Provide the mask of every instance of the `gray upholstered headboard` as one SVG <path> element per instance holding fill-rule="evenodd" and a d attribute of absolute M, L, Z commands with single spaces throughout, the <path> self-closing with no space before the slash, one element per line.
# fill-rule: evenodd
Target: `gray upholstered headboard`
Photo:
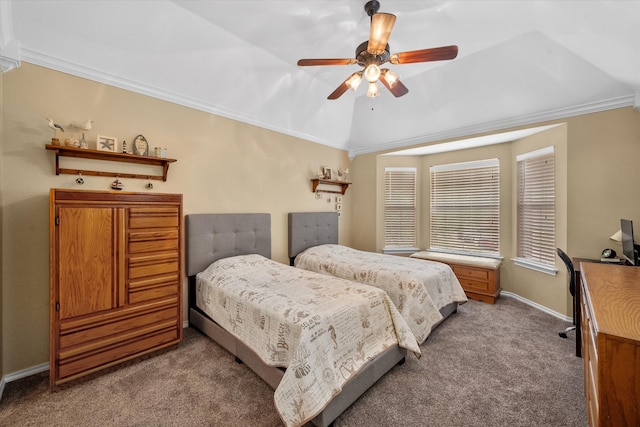
<path fill-rule="evenodd" d="M 271 259 L 271 221 L 270 214 L 264 213 L 244 213 L 240 214 L 193 214 L 185 216 L 186 232 L 186 254 L 187 276 L 193 276 L 207 268 L 211 263 L 219 259 L 236 255 L 259 254 Z"/>
<path fill-rule="evenodd" d="M 288 247 L 289 257 L 291 261 L 301 252 L 310 247 L 325 244 L 338 244 L 338 212 L 304 212 L 300 213 L 288 213 Z"/>

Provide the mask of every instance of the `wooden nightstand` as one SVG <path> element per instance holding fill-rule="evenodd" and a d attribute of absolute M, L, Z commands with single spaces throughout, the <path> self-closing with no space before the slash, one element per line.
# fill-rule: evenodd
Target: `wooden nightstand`
<path fill-rule="evenodd" d="M 493 304 L 499 296 L 501 291 L 500 282 L 500 272 L 501 260 L 497 259 L 486 258 L 462 255 L 457 255 L 423 251 L 410 255 L 415 258 L 440 262 L 444 263 L 450 266 L 460 283 L 468 298 Z"/>

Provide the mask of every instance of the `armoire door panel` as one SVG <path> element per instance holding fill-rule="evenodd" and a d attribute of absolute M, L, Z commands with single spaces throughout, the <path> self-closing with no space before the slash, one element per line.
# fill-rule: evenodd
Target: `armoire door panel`
<path fill-rule="evenodd" d="M 58 226 L 59 248 L 58 262 L 59 280 L 59 303 L 60 319 L 68 318 L 98 311 L 115 308 L 117 299 L 116 278 L 113 261 L 116 251 L 116 245 L 114 233 L 114 209 L 109 208 L 63 207 L 58 210 L 59 222 Z"/>

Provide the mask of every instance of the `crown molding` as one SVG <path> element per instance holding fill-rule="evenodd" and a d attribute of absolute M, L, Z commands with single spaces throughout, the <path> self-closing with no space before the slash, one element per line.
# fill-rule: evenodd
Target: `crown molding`
<path fill-rule="evenodd" d="M 30 49 L 22 48 L 22 57 L 24 61 L 40 66 L 83 78 L 123 89 L 201 111 L 217 115 L 283 134 L 343 150 L 347 150 L 346 145 L 322 139 L 269 122 L 264 121 L 254 116 L 241 112 L 213 105 L 163 89 L 139 82 L 112 75 L 99 70 L 79 65 Z"/>
<path fill-rule="evenodd" d="M 614 109 L 634 106 L 639 95 L 637 93 L 628 95 L 570 107 L 531 114 L 515 118 L 484 123 L 460 128 L 455 130 L 429 134 L 404 140 L 400 140 L 359 149 L 354 149 L 349 151 L 350 158 L 358 155 L 404 149 L 421 144 L 425 144 L 448 139 L 468 137 L 482 133 L 501 131 L 515 127 L 539 124 L 543 122 L 566 119 L 570 117 L 599 112 Z"/>

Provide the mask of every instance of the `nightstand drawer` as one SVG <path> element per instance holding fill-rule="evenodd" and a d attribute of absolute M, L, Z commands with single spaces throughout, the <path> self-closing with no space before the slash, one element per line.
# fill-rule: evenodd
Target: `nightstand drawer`
<path fill-rule="evenodd" d="M 484 281 L 488 280 L 488 271 L 485 269 L 477 269 L 466 267 L 453 266 L 453 269 L 455 274 L 459 279 L 464 278 L 475 280 Z"/>
<path fill-rule="evenodd" d="M 490 287 L 489 281 L 482 281 L 484 282 L 474 280 L 470 280 L 466 278 L 459 278 L 459 281 L 463 289 L 469 290 L 473 290 L 488 291 Z"/>

